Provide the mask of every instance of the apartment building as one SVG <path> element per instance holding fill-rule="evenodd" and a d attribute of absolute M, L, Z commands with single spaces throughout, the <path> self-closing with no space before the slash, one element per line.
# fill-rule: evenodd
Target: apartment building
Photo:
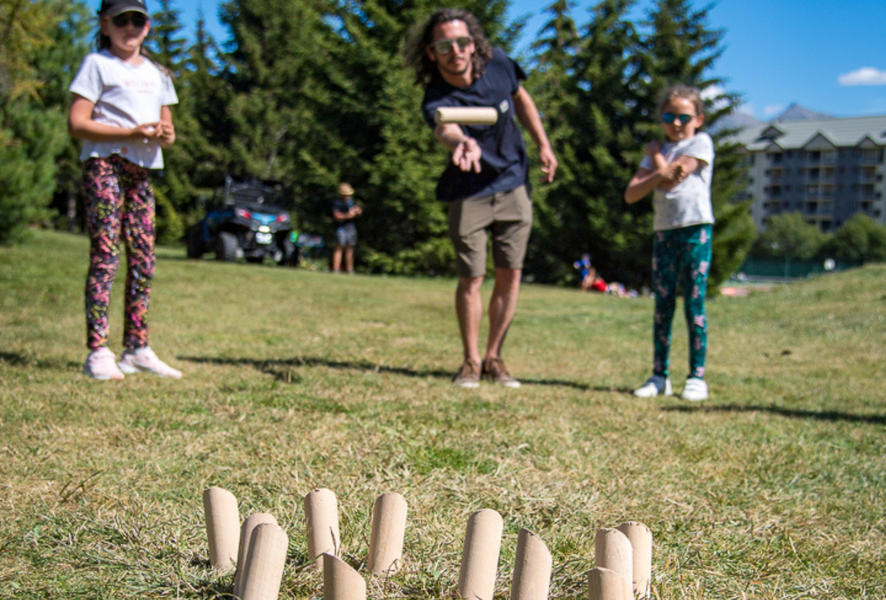
<path fill-rule="evenodd" d="M 879 223 L 886 224 L 886 164 L 883 159 L 886 148 L 886 115 L 869 117 L 782 120 L 746 126 L 735 138 L 747 153 L 744 164 L 748 167 L 745 191 L 737 199 L 753 198 L 752 213 L 758 230 L 763 229 L 771 216 L 787 212 L 800 212 L 808 222 L 817 224 L 823 232 L 834 231 L 858 211 L 867 214 Z"/>

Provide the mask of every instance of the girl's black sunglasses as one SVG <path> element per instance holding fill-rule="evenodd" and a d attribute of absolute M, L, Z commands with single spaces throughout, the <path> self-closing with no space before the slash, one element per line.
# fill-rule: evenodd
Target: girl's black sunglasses
<path fill-rule="evenodd" d="M 121 28 L 126 27 L 130 22 L 135 28 L 139 29 L 143 28 L 146 24 L 148 20 L 147 16 L 138 12 L 125 12 L 112 17 L 111 20 L 115 27 Z"/>

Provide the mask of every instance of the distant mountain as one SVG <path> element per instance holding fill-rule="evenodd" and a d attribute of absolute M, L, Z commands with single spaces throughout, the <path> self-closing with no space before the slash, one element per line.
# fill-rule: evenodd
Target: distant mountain
<path fill-rule="evenodd" d="M 716 133 L 725 130 L 740 130 L 749 127 L 762 124 L 763 123 L 751 115 L 739 112 L 736 112 L 720 118 L 715 124 L 708 128 L 710 133 Z"/>
<path fill-rule="evenodd" d="M 712 126 L 708 128 L 710 133 L 716 133 L 725 130 L 741 130 L 746 128 L 764 124 L 764 122 L 759 120 L 752 116 L 744 113 L 736 112 L 721 118 Z M 830 115 L 814 111 L 801 106 L 796 103 L 791 103 L 787 109 L 768 123 L 790 122 L 808 120 L 824 120 L 836 118 Z"/>
<path fill-rule="evenodd" d="M 811 110 L 794 103 L 792 103 L 784 112 L 770 121 L 772 123 L 807 120 L 821 120 L 834 118 L 833 116 Z"/>

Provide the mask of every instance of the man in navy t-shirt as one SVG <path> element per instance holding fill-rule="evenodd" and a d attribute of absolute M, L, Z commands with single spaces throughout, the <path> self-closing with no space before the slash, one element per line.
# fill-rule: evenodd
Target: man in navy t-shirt
<path fill-rule="evenodd" d="M 424 118 L 433 129 L 435 138 L 451 152 L 451 162 L 438 180 L 437 198 L 449 202 L 449 232 L 457 253 L 459 282 L 456 294 L 456 308 L 464 352 L 464 361 L 453 381 L 464 387 L 477 387 L 481 378 L 510 387 L 519 387 L 519 382 L 510 375 L 501 358 L 501 349 L 516 308 L 524 259 L 532 223 L 532 208 L 527 189 L 528 163 L 525 146 L 515 116 L 530 134 L 538 148 L 544 181 L 552 182 L 557 163 L 533 100 L 520 83 L 526 77 L 522 69 L 499 49 L 491 46 L 472 13 L 459 9 L 440 9 L 431 16 L 411 49 L 409 59 L 416 71 L 417 81 L 426 85 L 422 109 Z M 433 116 L 440 107 L 492 107 L 499 117 L 493 125 L 436 124 Z M 490 328 L 485 355 L 482 360 L 478 350 L 479 328 L 483 309 L 480 291 L 486 269 L 486 245 L 492 235 L 495 282 L 489 308 Z"/>

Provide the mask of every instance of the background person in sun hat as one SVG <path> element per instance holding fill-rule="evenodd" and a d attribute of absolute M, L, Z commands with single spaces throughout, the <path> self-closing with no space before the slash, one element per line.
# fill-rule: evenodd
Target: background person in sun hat
<path fill-rule="evenodd" d="M 332 257 L 332 271 L 336 273 L 341 272 L 343 256 L 344 260 L 345 271 L 351 275 L 354 271 L 354 250 L 357 240 L 356 226 L 354 222 L 355 218 L 362 214 L 362 208 L 354 203 L 354 189 L 349 183 L 343 182 L 337 188 L 337 197 L 333 204 L 332 210 L 335 227 L 335 245 Z"/>

